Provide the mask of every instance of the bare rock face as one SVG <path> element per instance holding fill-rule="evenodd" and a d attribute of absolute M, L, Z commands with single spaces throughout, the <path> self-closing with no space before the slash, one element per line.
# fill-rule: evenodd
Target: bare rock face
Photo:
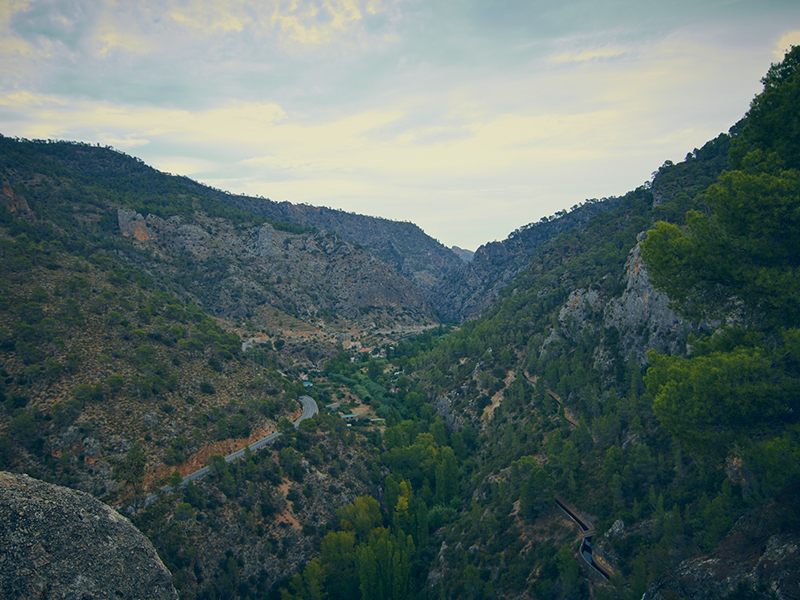
<path fill-rule="evenodd" d="M 125 518 L 109 507 L 84 493 L 42 482 L 24 475 L 0 472 L 0 597 L 9 600 L 43 598 L 65 600 L 118 598 L 135 600 L 178 599 L 169 574 L 148 539 Z"/>
<path fill-rule="evenodd" d="M 653 584 L 645 594 L 642 600 L 669 600 L 755 598 L 786 600 L 800 598 L 800 530 L 800 513 L 797 509 L 800 501 L 800 484 L 795 483 L 781 491 L 771 503 L 755 512 L 742 517 L 711 554 L 688 560 Z"/>
<path fill-rule="evenodd" d="M 147 267 L 181 283 L 210 313 L 230 319 L 247 319 L 262 306 L 272 306 L 301 319 L 314 320 L 319 315 L 334 315 L 361 321 L 378 320 L 387 328 L 435 322 L 435 316 L 418 287 L 409 278 L 371 253 L 334 235 L 318 231 L 290 232 L 276 229 L 268 223 L 245 229 L 238 228 L 223 220 L 196 215 L 196 223 L 185 223 L 178 215 L 163 219 L 150 213 L 145 217 L 133 210 L 120 208 L 117 215 L 121 235 L 145 243 L 154 256 Z"/>
<path fill-rule="evenodd" d="M 129 237 L 141 241 L 148 241 L 153 239 L 153 234 L 143 216 L 130 209 L 118 209 L 118 224 L 122 233 L 123 237 Z"/>
<path fill-rule="evenodd" d="M 3 181 L 2 188 L 2 192 L 0 192 L 0 205 L 5 206 L 9 213 L 28 220 L 31 220 L 34 216 L 25 198 L 14 193 L 13 189 L 7 182 Z"/>
<path fill-rule="evenodd" d="M 682 352 L 690 329 L 689 324 L 669 307 L 669 298 L 654 288 L 650 282 L 641 254 L 641 247 L 638 243 L 631 251 L 625 267 L 625 289 L 621 297 L 612 299 L 608 304 L 605 311 L 604 320 L 606 327 L 613 326 L 619 330 L 625 354 L 633 350 L 640 362 L 644 362 L 645 352 L 651 348 L 676 354 Z"/>

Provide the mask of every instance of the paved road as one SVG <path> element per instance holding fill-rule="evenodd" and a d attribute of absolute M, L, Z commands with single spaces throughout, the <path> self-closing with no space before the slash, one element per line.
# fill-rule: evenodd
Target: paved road
<path fill-rule="evenodd" d="M 301 396 L 299 400 L 303 407 L 303 414 L 293 423 L 296 429 L 301 422 L 312 417 L 318 413 L 318 407 L 314 399 L 308 396 Z M 201 479 L 210 473 L 211 468 L 207 466 L 184 477 L 180 483 L 180 487 L 186 486 L 191 481 L 195 481 Z M 249 444 L 250 451 L 256 451 L 271 443 L 281 435 L 278 431 Z M 225 457 L 224 460 L 229 463 L 244 456 L 245 450 L 244 448 Z M 148 505 L 158 497 L 154 494 L 150 494 L 146 497 L 145 504 Z M 160 489 L 166 493 L 175 489 L 171 486 L 165 486 Z"/>

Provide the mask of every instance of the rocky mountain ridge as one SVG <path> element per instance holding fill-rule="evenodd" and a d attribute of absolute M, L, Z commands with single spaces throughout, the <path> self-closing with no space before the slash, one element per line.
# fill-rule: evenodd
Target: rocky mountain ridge
<path fill-rule="evenodd" d="M 269 223 L 243 229 L 231 227 L 225 220 L 197 216 L 194 223 L 185 223 L 178 215 L 164 219 L 154 215 L 143 216 L 130 209 L 119 208 L 117 214 L 121 236 L 130 238 L 143 248 L 158 249 L 145 264 L 148 270 L 168 274 L 211 313 L 233 321 L 245 321 L 256 317 L 258 312 L 273 308 L 306 322 L 330 322 L 340 319 L 349 324 L 358 323 L 360 329 L 434 324 L 436 320 L 419 291 L 405 278 L 373 255 L 333 234 L 320 231 L 287 232 L 277 230 Z"/>
<path fill-rule="evenodd" d="M 620 203 L 618 197 L 585 203 L 575 207 L 569 212 L 563 211 L 549 218 L 524 226 L 512 233 L 504 240 L 487 243 L 477 249 L 471 259 L 454 270 L 445 272 L 430 294 L 432 302 L 444 320 L 459 322 L 476 317 L 493 302 L 500 290 L 525 268 L 538 249 L 559 234 L 581 228 L 594 216 L 610 210 Z"/>
<path fill-rule="evenodd" d="M 348 242 L 362 246 L 415 283 L 425 298 L 443 275 L 460 267 L 459 258 L 449 249 L 423 232 L 418 226 L 410 222 L 393 221 L 385 218 L 367 216 L 329 208 L 229 195 L 223 200 L 233 206 L 273 220 L 335 233 Z"/>
<path fill-rule="evenodd" d="M 392 277 L 391 288 L 404 288 L 402 301 L 410 300 L 415 311 L 424 298 L 426 318 L 433 314 L 452 322 L 476 317 L 490 303 L 504 285 L 525 266 L 538 247 L 560 233 L 582 227 L 592 216 L 610 209 L 619 202 L 614 198 L 586 202 L 516 230 L 505 240 L 484 245 L 474 253 L 459 254 L 437 242 L 412 223 L 360 215 L 339 210 L 225 193 L 185 178 L 160 173 L 139 160 L 108 148 L 62 142 L 51 143 L 0 138 L 5 161 L 2 177 L 8 211 L 21 216 L 39 213 L 39 218 L 52 218 L 64 210 L 37 206 L 37 198 L 62 199 L 59 206 L 77 201 L 91 207 L 86 223 L 108 229 L 114 221 L 141 228 L 139 232 L 127 231 L 131 238 L 146 243 L 147 229 L 159 226 L 167 234 L 183 227 L 180 235 L 192 237 L 183 241 L 194 245 L 208 238 L 192 227 L 197 219 L 222 219 L 239 226 L 264 221 L 288 237 L 332 234 L 353 247 L 352 253 L 368 253 L 385 266 L 378 269 L 382 285 L 388 283 L 386 266 L 396 271 L 401 278 Z M 321 311 L 336 311 L 335 302 L 305 297 L 296 308 L 288 297 L 298 295 L 297 286 L 281 295 L 290 313 L 299 310 L 307 318 Z M 351 314 L 368 306 L 373 291 L 345 301 L 340 307 Z M 232 286 L 247 288 L 263 301 L 263 295 L 236 275 Z M 293 253 L 291 268 L 298 273 L 304 272 L 302 256 Z M 212 312 L 229 312 L 234 309 L 228 301 L 226 307 Z M 131 211 L 120 220 L 116 210 Z M 190 250 L 173 236 L 174 245 Z M 216 249 L 226 250 L 217 242 Z"/>
<path fill-rule="evenodd" d="M 434 315 L 424 293 L 442 273 L 460 265 L 457 255 L 425 234 L 417 225 L 338 211 L 229 194 L 181 177 L 160 173 L 139 160 L 110 149 L 74 143 L 18 140 L 2 137 L 0 143 L 3 159 L 2 178 L 6 211 L 18 218 L 28 215 L 42 223 L 50 223 L 76 239 L 92 233 L 101 245 L 123 225 L 130 240 L 142 244 L 155 241 L 154 230 L 160 229 L 160 255 L 148 258 L 165 259 L 175 268 L 198 267 L 197 275 L 223 279 L 243 296 L 232 299 L 205 293 L 206 301 L 219 298 L 220 306 L 208 306 L 212 312 L 238 319 L 256 303 L 263 305 L 271 300 L 289 314 L 312 320 L 318 312 L 341 314 L 349 318 L 376 308 L 417 311 L 424 321 Z M 266 286 L 244 274 L 252 258 Z M 286 280 L 297 283 L 276 291 L 263 288 L 279 286 Z M 245 242 L 241 234 L 248 228 L 252 238 Z M 382 289 L 391 290 L 387 297 L 382 297 Z M 173 249 L 180 257 L 169 256 Z M 128 259 L 141 261 L 142 255 Z"/>

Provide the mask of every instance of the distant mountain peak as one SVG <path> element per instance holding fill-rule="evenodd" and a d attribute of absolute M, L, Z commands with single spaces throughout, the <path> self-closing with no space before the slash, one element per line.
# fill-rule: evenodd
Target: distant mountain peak
<path fill-rule="evenodd" d="M 470 250 L 464 249 L 457 246 L 452 246 L 451 249 L 460 259 L 466 263 L 468 263 L 473 259 L 475 252 Z"/>

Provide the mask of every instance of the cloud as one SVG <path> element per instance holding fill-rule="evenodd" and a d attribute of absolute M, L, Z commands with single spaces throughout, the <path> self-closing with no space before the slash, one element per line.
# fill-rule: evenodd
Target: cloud
<path fill-rule="evenodd" d="M 143 0 L 134 4 L 115 0 L 6 0 L 0 4 L 0 31 L 6 30 L 0 48 L 11 46 L 11 39 L 16 40 L 15 47 L 22 48 L 22 42 L 35 45 L 53 60 L 52 65 L 64 64 L 55 51 L 105 58 L 112 51 L 136 54 L 167 53 L 170 59 L 215 58 L 209 51 L 222 51 L 233 59 L 257 56 L 265 49 L 280 47 L 286 50 L 310 48 L 334 44 L 350 44 L 366 35 L 362 25 L 364 15 L 372 17 L 393 9 L 393 3 L 370 0 L 267 0 L 257 3 L 247 0 Z M 373 42 L 380 42 L 382 36 L 374 36 Z M 73 63 L 72 68 L 81 66 Z"/>
<path fill-rule="evenodd" d="M 795 30 L 782 36 L 777 43 L 773 52 L 773 55 L 776 61 L 781 61 L 789 50 L 791 46 L 800 46 L 800 30 Z"/>
<path fill-rule="evenodd" d="M 97 13 L 93 4 L 79 0 L 35 0 L 27 4 L 17 4 L 17 10 L 11 16 L 10 20 L 13 30 L 20 36 L 29 41 L 42 41 L 62 44 L 71 50 L 77 50 L 87 37 L 88 32 L 92 29 L 97 17 Z"/>
<path fill-rule="evenodd" d="M 271 22 L 284 34 L 294 41 L 309 45 L 317 45 L 329 42 L 336 36 L 347 30 L 353 23 L 358 21 L 362 18 L 362 14 L 356 3 L 350 0 L 329 0 L 322 2 L 300 2 L 293 0 L 289 2 L 280 2 L 276 4 L 271 15 Z"/>
<path fill-rule="evenodd" d="M 557 69 L 530 69 L 529 74 L 511 78 L 503 71 L 475 80 L 443 79 L 441 84 L 418 89 L 415 96 L 388 96 L 367 109 L 356 104 L 348 111 L 301 111 L 282 103 L 266 101 L 228 101 L 206 108 L 166 107 L 100 102 L 89 99 L 65 101 L 61 95 L 22 93 L 0 95 L 0 105 L 28 119 L 16 119 L 15 136 L 78 139 L 108 144 L 139 156 L 162 170 L 187 175 L 223 189 L 415 221 L 450 244 L 474 247 L 490 238 L 501 238 L 516 227 L 589 197 L 622 193 L 642 183 L 667 157 L 675 161 L 734 122 L 747 106 L 726 120 L 716 114 L 717 125 L 675 110 L 708 105 L 706 111 L 723 112 L 709 99 L 722 90 L 726 60 L 739 60 L 739 69 L 748 69 L 743 58 L 676 36 L 648 49 L 628 53 L 623 61 L 570 60 Z"/>
<path fill-rule="evenodd" d="M 584 50 L 576 53 L 563 53 L 553 57 L 552 60 L 557 63 L 570 62 L 581 62 L 592 61 L 611 58 L 615 58 L 626 54 L 629 50 L 622 47 L 608 47 L 602 48 Z"/>
<path fill-rule="evenodd" d="M 204 36 L 210 36 L 232 32 L 241 32 L 258 18 L 250 15 L 252 3 L 231 0 L 225 1 L 216 1 L 202 0 L 187 4 L 180 2 L 173 2 L 172 6 L 167 5 L 162 18 L 173 20 L 180 30 L 185 30 L 198 33 Z"/>
<path fill-rule="evenodd" d="M 415 221 L 445 241 L 471 247 L 589 197 L 623 193 L 641 183 L 666 159 L 677 160 L 741 118 L 777 48 L 800 40 L 800 32 L 786 33 L 800 8 L 762 11 L 738 1 L 725 12 L 684 2 L 682 12 L 665 3 L 643 3 L 624 11 L 584 0 L 556 5 L 539 1 L 503 0 L 501 6 L 477 0 L 455 4 L 442 0 L 157 0 L 6 0 L 0 3 L 0 129 L 6 135 L 98 141 L 137 155 L 158 168 L 190 176 L 225 189 Z"/>

